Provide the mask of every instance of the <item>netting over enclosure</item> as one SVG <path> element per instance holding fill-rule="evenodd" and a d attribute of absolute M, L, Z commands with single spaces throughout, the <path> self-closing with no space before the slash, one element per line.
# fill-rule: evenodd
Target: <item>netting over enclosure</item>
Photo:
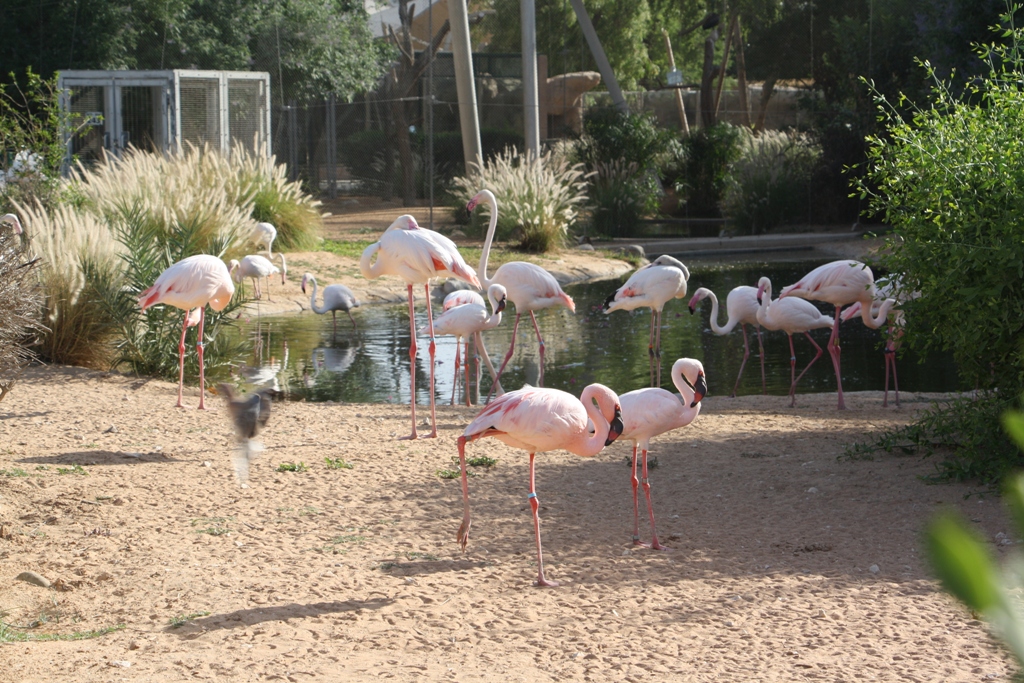
<path fill-rule="evenodd" d="M 129 146 L 152 151 L 180 150 L 187 145 L 209 145 L 228 154 L 237 140 L 254 152 L 262 146 L 269 152 L 270 104 L 269 75 L 265 73 L 172 70 L 164 71 L 60 71 L 59 86 L 63 93 L 62 104 L 66 109 L 82 116 L 85 127 L 68 140 L 68 153 L 87 164 L 106 153 L 118 155 Z"/>

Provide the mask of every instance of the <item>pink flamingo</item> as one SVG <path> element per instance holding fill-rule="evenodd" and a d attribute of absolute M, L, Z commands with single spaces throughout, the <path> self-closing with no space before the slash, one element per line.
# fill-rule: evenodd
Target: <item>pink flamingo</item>
<path fill-rule="evenodd" d="M 885 390 L 882 407 L 887 407 L 888 402 L 889 377 L 891 368 L 895 392 L 895 401 L 896 407 L 900 406 L 898 383 L 895 359 L 896 353 L 901 343 L 904 332 L 905 316 L 902 309 L 894 307 L 890 312 L 888 335 L 883 351 L 885 363 Z M 883 299 L 893 298 L 899 303 L 920 296 L 920 292 L 905 293 L 898 277 L 892 279 L 878 288 L 877 297 L 871 304 L 871 313 L 876 316 Z M 861 314 L 862 302 L 857 302 L 843 310 L 841 317 L 842 321 L 846 321 Z"/>
<path fill-rule="evenodd" d="M 772 301 L 772 285 L 769 277 L 760 277 L 757 298 L 760 303 L 757 313 L 757 320 L 769 331 L 783 330 L 788 336 L 791 354 L 790 358 L 791 370 L 790 407 L 795 407 L 795 389 L 798 382 L 823 353 L 822 349 L 809 334 L 809 330 L 827 327 L 832 329 L 834 322 L 830 317 L 823 314 L 810 302 L 796 298 L 782 298 Z M 795 333 L 804 333 L 808 340 L 816 348 L 816 354 L 799 375 L 795 376 L 796 359 L 792 336 Z"/>
<path fill-rule="evenodd" d="M 159 276 L 154 284 L 138 296 L 138 303 L 142 311 L 156 304 L 166 304 L 186 311 L 179 347 L 179 383 L 177 407 L 182 408 L 183 378 L 183 364 L 185 348 L 185 337 L 188 326 L 199 325 L 197 346 L 200 372 L 200 410 L 205 410 L 204 343 L 204 333 L 205 307 L 208 303 L 214 311 L 221 311 L 227 306 L 235 290 L 228 269 L 220 258 L 210 255 L 201 254 L 185 258 L 169 267 Z"/>
<path fill-rule="evenodd" d="M 516 318 L 513 329 L 511 343 L 491 390 L 492 394 L 503 371 L 513 354 L 520 317 L 524 311 L 529 312 L 539 342 L 539 372 L 538 385 L 543 387 L 545 346 L 534 312 L 554 306 L 561 305 L 575 313 L 575 304 L 571 297 L 564 293 L 556 279 L 544 269 L 534 264 L 518 261 L 502 264 L 491 279 L 487 276 L 487 266 L 489 253 L 497 223 L 498 208 L 496 199 L 491 191 L 485 189 L 473 197 L 467 205 L 467 211 L 471 213 L 481 201 L 486 201 L 490 208 L 490 221 L 479 264 L 479 275 L 485 288 L 497 282 L 506 288 L 508 298 L 516 307 Z"/>
<path fill-rule="evenodd" d="M 632 484 L 634 519 L 633 544 L 658 550 L 668 549 L 659 543 L 655 528 L 655 518 L 651 500 L 648 473 L 648 449 L 652 437 L 689 425 L 699 414 L 701 401 L 707 392 L 706 380 L 702 364 L 695 359 L 683 358 L 674 363 L 671 374 L 673 382 L 682 396 L 682 401 L 670 392 L 660 388 L 647 388 L 629 392 L 620 396 L 623 427 L 621 438 L 633 440 L 632 459 Z M 640 542 L 638 488 L 642 483 L 650 519 L 652 541 L 649 546 Z M 639 481 L 636 473 L 638 444 L 642 452 L 642 472 Z"/>
<path fill-rule="evenodd" d="M 635 271 L 625 283 L 606 299 L 603 308 L 603 313 L 608 314 L 616 310 L 634 310 L 641 307 L 651 308 L 651 324 L 648 349 L 650 364 L 650 378 L 651 386 L 661 386 L 661 356 L 660 335 L 662 310 L 665 304 L 673 298 L 682 298 L 686 296 L 689 271 L 679 260 L 667 255 L 662 255 L 649 264 Z"/>
<path fill-rule="evenodd" d="M 513 447 L 528 451 L 530 459 L 528 499 L 532 509 L 537 548 L 538 570 L 537 585 L 546 587 L 559 585 L 544 576 L 539 520 L 539 503 L 535 490 L 535 473 L 534 462 L 536 453 L 562 449 L 584 457 L 594 456 L 618 437 L 623 428 L 619 400 L 613 391 L 601 384 L 592 384 L 584 388 L 580 399 L 560 390 L 530 387 L 506 393 L 493 401 L 468 425 L 458 441 L 464 508 L 464 516 L 456 538 L 464 551 L 468 542 L 471 523 L 465 452 L 465 442 L 492 436 Z M 596 427 L 590 432 L 588 419 Z"/>
<path fill-rule="evenodd" d="M 360 262 L 361 274 L 368 279 L 374 279 L 383 275 L 396 275 L 407 283 L 409 306 L 411 343 L 410 352 L 410 397 L 412 421 L 412 433 L 406 439 L 417 439 L 416 418 L 415 361 L 417 352 L 413 284 L 423 284 L 426 292 L 428 324 L 430 336 L 429 350 L 430 370 L 430 400 L 432 431 L 429 438 L 435 438 L 437 434 L 434 388 L 435 354 L 436 347 L 431 312 L 429 280 L 435 277 L 455 276 L 479 288 L 480 284 L 473 269 L 467 265 L 451 240 L 437 232 L 419 227 L 412 215 L 402 215 L 384 233 L 378 242 L 371 244 L 364 250 Z M 378 259 L 372 263 L 375 253 Z"/>
<path fill-rule="evenodd" d="M 271 303 L 269 288 L 271 275 L 277 273 L 281 274 L 282 285 L 286 284 L 287 268 L 284 254 L 278 252 L 283 266 L 280 270 L 269 259 L 259 255 L 246 255 L 240 262 L 234 259 L 229 262 L 228 271 L 234 276 L 236 282 L 241 284 L 244 278 L 252 278 L 254 285 L 255 298 L 258 300 L 262 298 L 262 292 L 259 281 L 262 278 L 266 278 L 267 282 L 268 295 L 267 300 Z"/>
<path fill-rule="evenodd" d="M 846 409 L 841 382 L 839 332 L 841 308 L 859 301 L 867 306 L 862 307 L 861 313 L 864 324 L 876 330 L 886 319 L 895 300 L 889 299 L 881 304 L 877 318 L 870 316 L 870 304 L 877 297 L 872 271 L 863 263 L 850 260 L 840 260 L 825 264 L 813 270 L 796 283 L 783 288 L 779 296 L 779 301 L 789 296 L 828 302 L 836 307 L 835 318 L 828 346 L 837 380 L 838 398 L 838 410 Z"/>
<path fill-rule="evenodd" d="M 744 354 L 731 397 L 735 397 L 750 352 L 745 325 L 751 325 L 754 329 L 758 339 L 760 355 L 763 393 L 767 394 L 766 385 L 763 345 L 757 313 L 758 308 L 757 291 L 755 287 L 739 286 L 728 292 L 726 304 L 728 319 L 724 327 L 718 324 L 719 303 L 716 295 L 708 288 L 699 288 L 689 302 L 689 309 L 692 315 L 703 298 L 709 298 L 712 302 L 710 322 L 712 331 L 717 335 L 727 335 L 739 324 L 744 338 Z"/>
<path fill-rule="evenodd" d="M 504 391 L 497 379 L 497 373 L 492 363 L 480 331 L 473 333 L 475 356 L 477 367 L 476 379 L 477 391 L 477 398 L 479 402 L 479 390 L 482 373 L 480 366 L 481 357 L 488 369 L 496 389 L 497 395 L 502 395 Z M 476 291 L 465 289 L 460 289 L 449 293 L 443 301 L 443 310 L 448 311 L 454 307 L 469 304 L 477 304 L 482 307 L 486 306 L 482 296 Z M 466 363 L 470 362 L 467 355 Z M 456 351 L 458 357 L 458 347 Z"/>
<path fill-rule="evenodd" d="M 12 213 L 8 213 L 0 217 L 0 224 L 11 224 L 15 235 L 20 235 L 24 232 L 18 216 Z"/>
<path fill-rule="evenodd" d="M 467 304 L 475 304 L 484 306 L 486 302 L 480 293 L 472 290 L 464 289 L 460 289 L 450 293 L 443 299 L 443 311 L 447 311 L 455 307 Z"/>
<path fill-rule="evenodd" d="M 461 340 L 465 338 L 465 397 L 467 406 L 471 406 L 469 371 L 470 362 L 469 349 L 469 339 L 483 331 L 497 327 L 501 321 L 501 315 L 506 303 L 506 295 L 505 288 L 498 284 L 493 284 L 487 289 L 492 311 L 491 315 L 482 304 L 470 303 L 449 307 L 433 323 L 434 332 L 439 335 L 454 335 L 456 339 L 456 350 L 452 397 L 451 404 L 455 406 L 455 396 L 460 365 L 460 356 L 459 352 Z M 423 334 L 428 330 L 426 326 L 419 330 L 419 334 Z"/>

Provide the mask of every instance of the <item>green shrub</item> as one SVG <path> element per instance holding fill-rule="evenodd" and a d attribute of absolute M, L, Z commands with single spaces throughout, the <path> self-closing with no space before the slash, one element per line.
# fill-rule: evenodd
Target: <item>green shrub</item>
<path fill-rule="evenodd" d="M 596 175 L 592 178 L 590 193 L 592 210 L 591 219 L 596 234 L 617 237 L 625 237 L 635 234 L 640 220 L 655 209 L 652 195 L 649 190 L 649 181 L 640 172 L 635 162 L 627 163 L 621 159 L 608 163 L 598 162 Z"/>
<path fill-rule="evenodd" d="M 674 185 L 678 194 L 685 204 L 684 210 L 687 215 L 697 217 L 720 217 L 722 203 L 728 184 L 729 167 L 740 157 L 740 129 L 729 124 L 722 123 L 710 128 L 702 128 L 683 140 L 677 154 L 669 164 L 666 173 L 666 180 Z"/>
<path fill-rule="evenodd" d="M 275 158 L 264 153 L 262 149 L 255 154 L 249 154 L 245 146 L 235 143 L 229 164 L 237 179 L 238 188 L 233 191 L 234 196 L 239 198 L 249 195 L 252 201 L 251 218 L 256 222 L 269 222 L 275 226 L 278 235 L 273 246 L 282 250 L 316 250 L 322 240 L 323 222 L 319 209 L 320 203 L 305 192 L 299 182 L 290 182 L 287 177 L 287 166 L 275 164 Z"/>
<path fill-rule="evenodd" d="M 756 134 L 741 128 L 740 156 L 730 167 L 724 205 L 727 215 L 741 231 L 751 234 L 760 234 L 780 225 L 808 217 L 809 184 L 820 158 L 820 148 L 806 135 L 798 132 L 766 131 Z"/>
<path fill-rule="evenodd" d="M 482 189 L 490 189 L 498 200 L 499 212 L 496 235 L 499 240 L 517 237 L 520 248 L 530 251 L 545 252 L 562 246 L 569 228 L 577 219 L 579 210 L 586 202 L 586 176 L 581 164 L 571 164 L 568 160 L 549 151 L 538 158 L 521 154 L 514 148 L 510 148 L 485 164 L 480 171 L 469 176 L 455 178 L 452 193 L 463 206 Z"/>

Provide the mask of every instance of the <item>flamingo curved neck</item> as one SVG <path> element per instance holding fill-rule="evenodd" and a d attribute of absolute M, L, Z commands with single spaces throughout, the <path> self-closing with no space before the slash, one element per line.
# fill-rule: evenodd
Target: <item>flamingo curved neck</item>
<path fill-rule="evenodd" d="M 584 430 L 583 438 L 572 448 L 565 449 L 575 454 L 585 457 L 594 456 L 604 448 L 609 432 L 610 424 L 604 416 L 600 405 L 604 397 L 595 389 L 589 386 L 583 391 L 580 399 L 588 416 L 595 427 L 593 434 L 589 434 Z M 598 405 L 594 406 L 596 398 Z"/>
<path fill-rule="evenodd" d="M 763 289 L 758 307 L 758 311 L 757 315 L 759 323 L 764 324 L 762 321 L 768 319 L 769 311 L 772 301 L 772 291 L 771 284 L 767 283 Z"/>
<path fill-rule="evenodd" d="M 683 373 L 681 368 L 673 367 L 672 372 L 672 381 L 682 397 L 681 410 L 679 414 L 679 419 L 682 424 L 689 424 L 696 416 L 699 412 L 700 408 L 699 402 L 696 406 L 691 407 L 695 397 L 695 393 L 684 378 Z"/>
<path fill-rule="evenodd" d="M 718 335 L 724 335 L 730 333 L 735 326 L 736 322 L 730 319 L 724 327 L 719 325 L 718 321 L 719 309 L 719 302 L 715 293 L 709 290 L 708 297 L 712 303 L 712 308 L 710 322 L 713 332 Z"/>
<path fill-rule="evenodd" d="M 876 316 L 871 316 L 871 305 L 865 306 L 862 302 L 861 307 L 861 317 L 864 325 L 872 329 L 877 329 L 886 323 L 890 311 L 896 303 L 896 299 L 888 298 L 881 305 Z"/>
<path fill-rule="evenodd" d="M 326 300 L 323 305 L 318 307 L 316 302 L 318 285 L 316 280 L 313 276 L 308 279 L 312 286 L 312 291 L 310 299 L 310 306 L 314 313 L 319 314 L 323 314 L 327 313 Z"/>
<path fill-rule="evenodd" d="M 376 262 L 371 263 L 374 255 L 380 250 L 380 242 L 375 242 L 364 249 L 360 259 L 360 269 L 362 276 L 368 279 L 375 279 L 381 275 L 381 265 L 379 257 Z"/>
<path fill-rule="evenodd" d="M 487 201 L 490 208 L 490 218 L 487 232 L 482 250 L 477 274 L 483 288 L 487 288 L 493 283 L 487 273 L 487 269 L 489 254 L 496 228 L 498 213 L 498 205 L 493 193 L 488 190 L 483 190 L 481 193 Z"/>
<path fill-rule="evenodd" d="M 492 329 L 500 324 L 502 316 L 502 313 L 498 309 L 498 302 L 489 290 L 487 294 L 491 307 L 492 315 L 484 321 L 484 329 Z"/>

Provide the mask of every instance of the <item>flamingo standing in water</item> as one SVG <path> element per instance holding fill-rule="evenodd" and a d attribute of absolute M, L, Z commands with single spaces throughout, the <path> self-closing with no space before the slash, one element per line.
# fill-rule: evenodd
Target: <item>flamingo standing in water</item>
<path fill-rule="evenodd" d="M 410 350 L 410 383 L 412 431 L 408 439 L 417 439 L 416 419 L 415 362 L 417 349 L 413 289 L 413 284 L 423 284 L 426 292 L 428 325 L 430 337 L 429 350 L 430 372 L 430 400 L 432 431 L 429 438 L 437 437 L 434 388 L 435 354 L 436 349 L 431 311 L 429 280 L 435 277 L 454 276 L 480 288 L 476 273 L 466 263 L 451 240 L 437 232 L 419 227 L 412 215 L 402 215 L 384 232 L 379 241 L 368 246 L 361 255 L 360 268 L 363 276 L 370 280 L 385 275 L 396 275 L 407 283 L 409 305 L 411 345 Z"/>
<path fill-rule="evenodd" d="M 232 259 L 228 268 L 240 285 L 244 278 L 252 278 L 254 285 L 255 296 L 257 300 L 262 299 L 262 292 L 259 282 L 260 278 L 266 278 L 268 290 L 267 300 L 271 302 L 269 290 L 270 276 L 276 273 L 280 273 L 283 286 L 286 282 L 287 269 L 284 254 L 278 253 L 283 266 L 279 269 L 268 259 L 259 255 L 247 255 L 240 261 Z"/>
<path fill-rule="evenodd" d="M 315 277 L 309 273 L 305 273 L 301 283 L 301 290 L 305 294 L 307 290 L 307 284 L 312 283 L 312 290 L 310 298 L 310 306 L 315 314 L 324 314 L 329 311 L 332 313 L 333 325 L 333 335 L 336 336 L 337 329 L 336 314 L 339 310 L 346 312 L 353 324 L 354 329 L 358 330 L 356 322 L 351 312 L 353 308 L 360 307 L 360 303 L 349 288 L 344 285 L 338 284 L 329 285 L 323 288 L 323 306 L 318 306 L 316 302 L 317 294 L 317 283 Z"/>
<path fill-rule="evenodd" d="M 621 438 L 633 440 L 632 459 L 632 483 L 634 520 L 633 544 L 658 550 L 668 549 L 659 543 L 655 528 L 655 518 L 651 500 L 648 476 L 648 449 L 652 437 L 689 425 L 699 414 L 701 401 L 707 392 L 706 380 L 702 364 L 695 359 L 683 358 L 674 363 L 671 374 L 674 383 L 682 397 L 682 401 L 673 394 L 661 388 L 647 388 L 629 392 L 619 397 L 622 413 L 623 428 Z M 640 541 L 639 520 L 638 488 L 642 483 L 650 519 L 652 541 L 649 546 Z M 636 474 L 638 444 L 642 452 L 642 472 L 639 481 Z"/>
<path fill-rule="evenodd" d="M 544 269 L 534 264 L 518 261 L 502 264 L 491 279 L 487 274 L 487 262 L 497 223 L 498 209 L 496 198 L 491 191 L 485 189 L 473 197 L 466 206 L 470 214 L 481 201 L 486 201 L 490 209 L 490 221 L 479 264 L 479 275 L 484 288 L 496 283 L 506 287 L 508 299 L 516 306 L 516 318 L 513 329 L 511 343 L 491 390 L 493 392 L 502 373 L 513 354 L 520 317 L 525 312 L 529 312 L 539 342 L 539 371 L 538 386 L 543 386 L 545 346 L 534 312 L 554 306 L 564 306 L 574 313 L 575 305 L 571 297 L 564 293 L 556 279 Z"/>
<path fill-rule="evenodd" d="M 728 319 L 724 327 L 718 324 L 719 303 L 716 295 L 708 288 L 699 288 L 689 303 L 689 309 L 692 315 L 703 298 L 708 298 L 713 302 L 710 321 L 712 331 L 717 335 L 728 335 L 739 323 L 744 339 L 744 354 L 731 397 L 735 397 L 750 352 L 745 325 L 751 325 L 754 329 L 758 340 L 760 355 L 763 393 L 767 394 L 766 385 L 763 345 L 757 313 L 758 307 L 757 288 L 748 286 L 739 286 L 728 292 L 726 304 Z"/>
<path fill-rule="evenodd" d="M 539 504 L 535 490 L 535 453 L 563 449 L 584 457 L 594 456 L 618 437 L 623 428 L 619 399 L 613 391 L 601 384 L 592 384 L 584 388 L 580 399 L 560 390 L 530 387 L 506 393 L 493 401 L 468 425 L 458 441 L 464 508 L 464 516 L 456 538 L 465 551 L 471 525 L 465 451 L 466 442 L 492 436 L 509 445 L 529 452 L 529 502 L 532 509 L 537 548 L 538 570 L 537 586 L 558 586 L 556 582 L 547 580 L 544 574 L 538 510 Z M 588 427 L 588 417 L 594 426 L 593 434 Z"/>
<path fill-rule="evenodd" d="M 506 303 L 506 295 L 505 288 L 498 284 L 493 284 L 487 289 L 492 312 L 490 316 L 485 305 L 474 303 L 467 303 L 447 308 L 433 323 L 435 334 L 444 335 L 450 334 L 456 336 L 456 352 L 451 405 L 455 405 L 455 396 L 460 366 L 460 346 L 462 339 L 465 339 L 465 397 L 467 406 L 471 406 L 469 371 L 469 345 L 470 337 L 498 326 L 501 321 L 501 315 Z M 426 326 L 419 330 L 419 334 L 423 334 L 428 330 Z"/>
<path fill-rule="evenodd" d="M 783 288 L 779 296 L 780 300 L 790 296 L 827 302 L 836 307 L 834 322 L 828 346 L 837 380 L 838 398 L 838 410 L 846 409 L 841 382 L 839 332 L 841 308 L 860 301 L 863 305 L 861 311 L 863 323 L 873 329 L 878 329 L 886 320 L 890 309 L 897 302 L 889 298 L 880 305 L 877 318 L 870 315 L 871 303 L 876 297 L 876 287 L 871 269 L 863 263 L 850 260 L 840 260 L 825 264 L 813 270 L 796 283 Z"/>
<path fill-rule="evenodd" d="M 18 216 L 12 213 L 8 213 L 0 217 L 0 225 L 5 224 L 11 224 L 15 235 L 20 235 L 24 232 Z"/>
<path fill-rule="evenodd" d="M 896 353 L 901 343 L 904 332 L 905 316 L 902 309 L 894 307 L 890 312 L 888 335 L 883 351 L 885 363 L 885 390 L 882 407 L 887 407 L 888 401 L 889 378 L 891 369 L 895 392 L 895 401 L 896 407 L 900 406 L 898 383 L 896 368 Z M 876 315 L 881 304 L 885 299 L 892 298 L 898 303 L 920 296 L 920 292 L 907 292 L 903 291 L 900 279 L 896 276 L 877 289 L 877 297 L 871 304 L 871 314 Z M 846 321 L 855 317 L 861 313 L 862 303 L 858 302 L 843 310 L 841 317 L 842 321 Z"/>
<path fill-rule="evenodd" d="M 795 407 L 795 389 L 798 382 L 823 353 L 822 349 L 809 334 L 809 330 L 827 327 L 832 329 L 834 322 L 830 317 L 823 314 L 810 302 L 797 298 L 782 298 L 772 301 L 772 285 L 769 277 L 760 277 L 757 298 L 760 303 L 757 313 L 757 319 L 766 329 L 772 331 L 783 330 L 788 336 L 791 354 L 790 359 L 791 368 L 790 407 Z M 816 354 L 799 375 L 795 375 L 796 360 L 792 337 L 793 333 L 804 333 L 808 340 L 816 348 Z"/>
<path fill-rule="evenodd" d="M 477 367 L 476 383 L 477 387 L 477 398 L 479 402 L 479 390 L 482 373 L 480 366 L 481 357 L 492 377 L 492 381 L 496 389 L 497 395 L 502 395 L 504 391 L 497 379 L 497 373 L 492 363 L 480 332 L 473 333 L 475 356 Z M 466 304 L 477 304 L 485 307 L 485 302 L 482 296 L 476 291 L 465 289 L 461 289 L 449 293 L 443 301 L 443 310 L 447 311 L 454 307 Z"/>
<path fill-rule="evenodd" d="M 651 323 L 648 349 L 650 365 L 650 378 L 651 386 L 661 386 L 661 358 L 660 335 L 662 310 L 665 304 L 673 298 L 685 298 L 690 271 L 679 260 L 667 255 L 662 255 L 652 262 L 634 272 L 625 283 L 606 299 L 603 308 L 603 313 L 608 314 L 616 310 L 632 310 L 642 307 L 651 308 Z"/>
<path fill-rule="evenodd" d="M 205 409 L 204 340 L 205 307 L 208 303 L 214 311 L 221 311 L 227 306 L 235 290 L 229 271 L 221 259 L 211 255 L 202 254 L 186 258 L 170 266 L 159 276 L 154 284 L 139 295 L 138 303 L 142 311 L 156 304 L 166 304 L 186 311 L 179 347 L 179 383 L 177 407 L 185 407 L 182 402 L 183 382 L 183 364 L 185 348 L 185 335 L 188 327 L 199 324 L 197 345 L 200 373 L 200 410 Z"/>

